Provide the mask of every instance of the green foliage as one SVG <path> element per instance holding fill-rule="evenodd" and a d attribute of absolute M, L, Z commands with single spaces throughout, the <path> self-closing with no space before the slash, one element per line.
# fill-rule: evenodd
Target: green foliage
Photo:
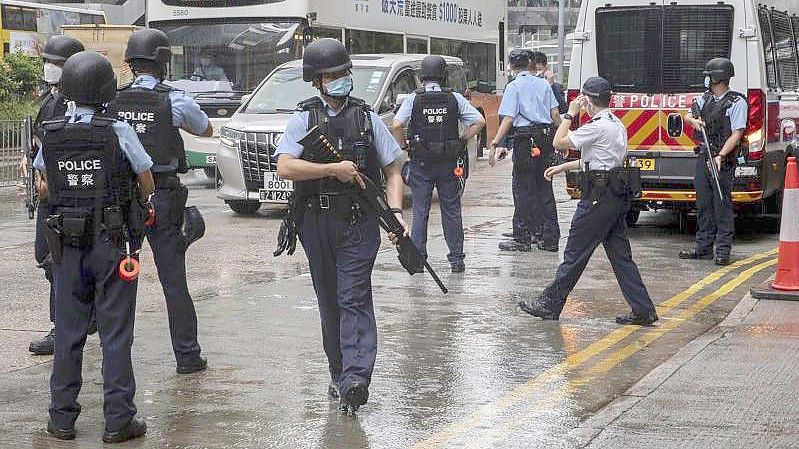
<path fill-rule="evenodd" d="M 5 56 L 0 62 L 0 120 L 8 120 L 21 119 L 28 115 L 35 115 L 39 104 L 35 101 L 37 88 L 40 84 L 42 73 L 42 59 L 31 57 L 18 53 L 13 53 Z"/>

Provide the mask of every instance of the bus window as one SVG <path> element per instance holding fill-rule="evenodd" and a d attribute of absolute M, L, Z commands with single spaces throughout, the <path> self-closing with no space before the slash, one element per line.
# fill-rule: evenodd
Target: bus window
<path fill-rule="evenodd" d="M 26 8 L 7 5 L 2 5 L 2 24 L 4 29 L 23 31 L 37 31 L 36 10 L 31 8 Z"/>
<path fill-rule="evenodd" d="M 325 38 L 332 38 L 342 42 L 342 29 L 338 28 L 319 27 L 315 26 L 312 29 L 312 36 L 314 40 Z"/>
<path fill-rule="evenodd" d="M 471 88 L 476 86 L 479 81 L 488 82 L 492 84 L 496 81 L 496 67 L 495 63 L 496 55 L 496 46 L 492 44 L 467 42 L 447 39 L 431 38 L 430 44 L 430 54 L 436 54 L 459 57 L 463 62 L 466 70 L 467 86 Z"/>
<path fill-rule="evenodd" d="M 382 53 L 403 53 L 403 36 L 399 34 L 384 33 L 358 30 L 352 30 L 348 29 L 346 32 L 346 44 L 348 49 L 351 54 Z"/>
<path fill-rule="evenodd" d="M 407 49 L 406 53 L 411 54 L 427 54 L 428 50 L 427 39 L 407 37 L 406 42 Z"/>
<path fill-rule="evenodd" d="M 416 90 L 417 87 L 416 78 L 413 70 L 407 69 L 400 73 L 390 85 L 383 100 L 379 109 L 379 115 L 393 110 L 398 95 L 403 94 L 408 94 Z"/>

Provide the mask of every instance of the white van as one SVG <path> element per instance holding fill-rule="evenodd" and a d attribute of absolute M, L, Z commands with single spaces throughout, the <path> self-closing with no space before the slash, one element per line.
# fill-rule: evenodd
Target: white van
<path fill-rule="evenodd" d="M 702 70 L 706 62 L 715 57 L 731 58 L 737 75 L 731 80 L 731 89 L 746 95 L 749 106 L 748 126 L 744 138 L 744 163 L 737 167 L 733 198 L 738 213 L 778 212 L 783 184 L 786 155 L 794 149 L 796 121 L 799 117 L 799 48 L 799 0 L 583 0 L 575 32 L 568 83 L 569 100 L 576 97 L 583 82 L 591 76 L 603 76 L 613 84 L 615 93 L 610 106 L 628 128 L 629 158 L 637 161 L 642 170 L 644 189 L 643 195 L 628 216 L 628 223 L 634 223 L 642 209 L 671 209 L 679 211 L 682 227 L 696 199 L 692 183 L 695 169 L 694 130 L 681 119 L 696 98 L 704 93 Z M 579 196 L 573 174 L 567 178 L 569 194 Z"/>
<path fill-rule="evenodd" d="M 276 171 L 277 159 L 273 157 L 287 124 L 299 102 L 319 93 L 308 83 L 303 81 L 301 59 L 282 64 L 267 76 L 220 131 L 220 143 L 217 151 L 218 187 L 218 197 L 224 200 L 234 212 L 241 214 L 253 214 L 265 203 L 286 204 L 294 183 L 279 178 Z M 405 97 L 420 86 L 417 72 L 425 55 L 400 54 L 378 55 L 352 55 L 354 87 L 353 96 L 363 99 L 376 110 L 386 124 L 390 124 L 396 109 Z M 463 93 L 466 89 L 466 76 L 462 61 L 458 58 L 445 56 L 448 65 L 446 86 Z M 472 142 L 470 154 L 473 158 L 476 152 Z"/>

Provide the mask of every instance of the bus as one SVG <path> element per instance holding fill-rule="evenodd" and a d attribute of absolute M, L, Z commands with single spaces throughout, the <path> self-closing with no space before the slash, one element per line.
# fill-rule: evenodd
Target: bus
<path fill-rule="evenodd" d="M 225 99 L 240 99 L 241 94 L 250 92 L 279 65 L 302 57 L 304 46 L 318 38 L 329 37 L 341 40 L 352 54 L 386 54 L 397 53 L 450 55 L 460 58 L 466 66 L 468 95 L 472 101 L 484 114 L 490 126 L 484 140 L 496 133 L 498 100 L 496 92 L 502 90 L 506 81 L 504 62 L 506 0 L 468 0 L 444 1 L 386 0 L 147 0 L 148 26 L 164 31 L 170 39 L 172 49 L 171 74 L 172 84 L 206 98 L 215 129 L 221 128 L 237 108 L 224 104 Z M 204 162 L 209 166 L 214 162 L 219 137 L 199 138 L 184 134 L 190 168 Z"/>
<path fill-rule="evenodd" d="M 63 25 L 106 24 L 106 17 L 103 11 L 10 0 L 3 0 L 0 5 L 0 35 L 3 45 L 2 57 L 12 52 L 21 52 L 30 56 L 38 57 L 40 52 L 48 38 L 61 33 Z"/>

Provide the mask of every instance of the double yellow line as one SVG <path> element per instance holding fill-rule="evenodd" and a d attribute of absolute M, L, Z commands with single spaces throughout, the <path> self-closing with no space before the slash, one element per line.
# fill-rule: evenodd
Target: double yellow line
<path fill-rule="evenodd" d="M 696 283 L 657 306 L 658 314 L 664 319 L 662 324 L 654 328 L 643 328 L 636 326 L 625 326 L 617 329 L 585 348 L 573 354 L 494 401 L 483 406 L 461 420 L 451 424 L 430 437 L 414 445 L 413 449 L 427 449 L 443 447 L 450 440 L 474 428 L 482 426 L 499 413 L 528 399 L 552 381 L 574 370 L 633 334 L 640 331 L 642 335 L 634 341 L 611 353 L 592 367 L 581 382 L 586 382 L 594 377 L 607 372 L 640 350 L 646 347 L 687 320 L 692 318 L 720 298 L 730 293 L 757 273 L 776 264 L 777 248 L 741 260 L 715 271 Z M 694 295 L 703 289 L 711 286 L 728 274 L 754 262 L 759 262 L 704 296 L 671 318 L 666 316 L 670 311 L 684 303 Z M 487 440 L 494 442 L 525 422 L 529 422 L 530 414 L 522 413 L 509 420 L 491 432 L 483 435 L 480 441 Z M 480 447 L 477 441 L 471 441 L 470 446 Z M 546 397 L 534 405 L 541 406 Z"/>

